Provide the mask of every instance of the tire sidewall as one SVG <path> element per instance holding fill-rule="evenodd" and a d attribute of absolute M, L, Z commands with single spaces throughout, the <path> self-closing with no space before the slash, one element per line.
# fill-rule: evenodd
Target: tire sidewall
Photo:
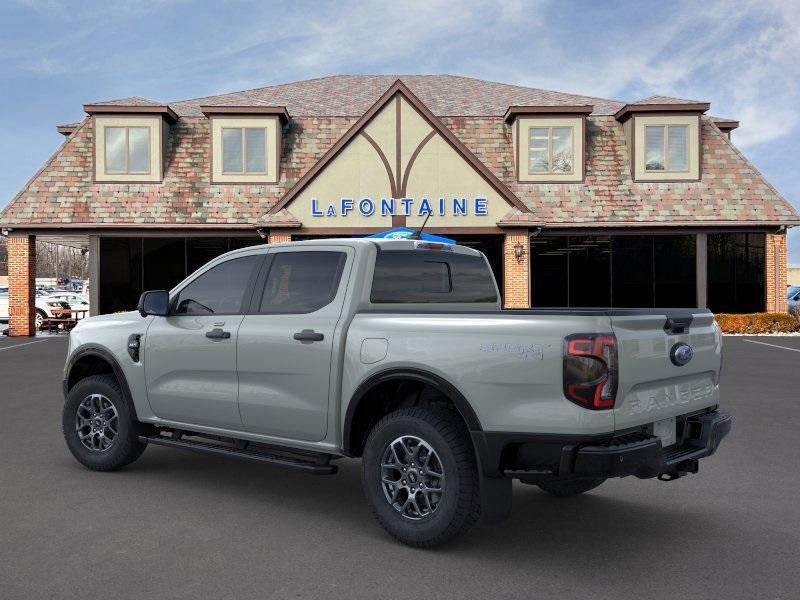
<path fill-rule="evenodd" d="M 124 464 L 131 450 L 138 442 L 138 436 L 135 427 L 135 422 L 128 404 L 115 381 L 107 376 L 92 376 L 78 382 L 69 392 L 62 412 L 62 425 L 66 443 L 73 456 L 84 465 L 93 469 L 106 470 L 115 469 Z M 109 450 L 102 452 L 89 450 L 81 443 L 76 430 L 76 416 L 78 407 L 82 401 L 92 394 L 100 394 L 108 398 L 114 406 L 118 416 L 118 433 L 113 445 Z"/>
<path fill-rule="evenodd" d="M 453 450 L 438 429 L 431 424 L 419 418 L 408 416 L 401 416 L 383 424 L 379 424 L 368 439 L 363 456 L 363 475 L 362 480 L 365 494 L 379 520 L 387 530 L 395 536 L 405 541 L 417 540 L 423 542 L 442 535 L 448 528 L 456 517 L 461 494 L 462 478 Z M 445 479 L 443 496 L 434 513 L 428 517 L 418 520 L 407 519 L 390 505 L 385 496 L 381 482 L 381 463 L 383 455 L 390 442 L 399 437 L 407 435 L 419 437 L 429 444 L 438 455 L 444 470 Z"/>

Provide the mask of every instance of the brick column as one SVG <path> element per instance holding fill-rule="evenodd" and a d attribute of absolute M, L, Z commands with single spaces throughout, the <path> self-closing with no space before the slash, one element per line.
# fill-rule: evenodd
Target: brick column
<path fill-rule="evenodd" d="M 290 242 L 291 240 L 291 235 L 290 231 L 284 230 L 275 229 L 275 230 L 269 230 L 268 241 L 269 244 L 274 244 Z"/>
<path fill-rule="evenodd" d="M 504 284 L 504 308 L 530 308 L 530 243 L 527 229 L 512 229 L 505 232 L 503 252 Z M 515 248 L 520 243 L 524 251 L 524 255 L 518 261 Z"/>
<path fill-rule="evenodd" d="M 11 234 L 8 238 L 9 304 L 9 336 L 30 336 L 35 335 L 35 287 L 36 265 L 35 236 Z"/>
<path fill-rule="evenodd" d="M 766 234 L 765 247 L 765 310 L 769 312 L 788 312 L 788 307 L 786 294 L 787 282 L 787 253 L 786 234 Z"/>

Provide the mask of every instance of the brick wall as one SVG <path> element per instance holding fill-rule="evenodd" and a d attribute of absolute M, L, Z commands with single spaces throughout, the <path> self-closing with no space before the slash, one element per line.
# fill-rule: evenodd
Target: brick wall
<path fill-rule="evenodd" d="M 291 232 L 284 230 L 279 230 L 270 230 L 268 238 L 268 243 L 271 244 L 285 243 L 291 241 Z"/>
<path fill-rule="evenodd" d="M 787 312 L 788 308 L 786 295 L 787 279 L 787 247 L 785 234 L 767 234 L 765 252 L 765 309 L 769 312 Z"/>
<path fill-rule="evenodd" d="M 8 238 L 9 297 L 9 336 L 28 336 L 35 335 L 35 327 L 34 318 L 36 258 L 35 245 L 35 236 L 11 234 Z"/>
<path fill-rule="evenodd" d="M 530 304 L 529 274 L 530 262 L 530 245 L 527 229 L 506 230 L 504 241 L 503 257 L 504 265 L 504 308 L 528 308 Z M 517 260 L 515 250 L 516 244 L 522 244 L 525 253 L 521 260 Z"/>

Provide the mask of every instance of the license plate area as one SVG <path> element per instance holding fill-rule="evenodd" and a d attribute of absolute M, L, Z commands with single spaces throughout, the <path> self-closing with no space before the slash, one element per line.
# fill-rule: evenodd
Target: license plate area
<path fill-rule="evenodd" d="M 677 440 L 676 417 L 671 417 L 669 418 L 660 420 L 653 423 L 653 435 L 661 438 L 662 448 L 666 448 L 675 444 Z"/>

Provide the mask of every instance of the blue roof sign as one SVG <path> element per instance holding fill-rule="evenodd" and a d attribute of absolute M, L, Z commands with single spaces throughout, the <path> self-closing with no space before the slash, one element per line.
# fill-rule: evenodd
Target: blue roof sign
<path fill-rule="evenodd" d="M 367 237 L 372 238 L 397 239 L 408 239 L 415 230 L 405 227 L 397 227 L 388 230 L 367 236 Z M 423 231 L 420 236 L 421 240 L 450 244 L 456 244 L 456 240 L 427 233 Z"/>

